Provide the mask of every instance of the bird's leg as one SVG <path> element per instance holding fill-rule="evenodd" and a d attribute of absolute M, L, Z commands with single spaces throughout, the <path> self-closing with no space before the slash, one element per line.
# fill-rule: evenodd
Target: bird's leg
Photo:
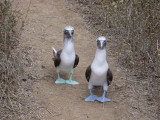
<path fill-rule="evenodd" d="M 86 99 L 85 97 L 85 101 L 87 101 L 88 103 L 88 101 L 92 102 L 96 100 L 98 97 L 92 93 L 92 89 L 90 89 L 90 97 L 89 95 Z"/>
<path fill-rule="evenodd" d="M 101 102 L 107 102 L 111 101 L 111 100 L 105 97 L 107 89 L 106 91 L 105 89 L 102 96 L 97 98 L 98 101 Z"/>
<path fill-rule="evenodd" d="M 59 70 L 57 70 L 58 77 L 56 81 L 54 82 L 57 84 L 65 84 L 66 82 L 64 79 L 60 78 L 59 72 L 61 71 Z"/>
<path fill-rule="evenodd" d="M 70 77 L 69 80 L 66 80 L 67 85 L 68 84 L 74 85 L 78 85 L 79 83 L 75 81 L 72 80 L 73 69 L 70 73 Z"/>

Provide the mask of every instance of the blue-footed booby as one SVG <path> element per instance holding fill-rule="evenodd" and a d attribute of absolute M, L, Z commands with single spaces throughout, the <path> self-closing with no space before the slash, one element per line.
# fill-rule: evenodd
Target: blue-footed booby
<path fill-rule="evenodd" d="M 97 40 L 97 47 L 95 56 L 93 62 L 88 67 L 85 74 L 86 78 L 89 83 L 88 86 L 89 91 L 90 89 L 90 96 L 85 99 L 85 101 L 93 101 L 97 100 L 101 102 L 107 102 L 111 100 L 105 97 L 105 96 L 109 85 L 111 84 L 113 77 L 111 70 L 110 71 L 109 66 L 106 59 L 106 44 L 107 40 L 104 36 L 100 36 Z M 102 96 L 100 97 L 98 97 L 92 93 L 92 88 L 95 86 L 102 86 L 104 91 Z"/>
<path fill-rule="evenodd" d="M 63 40 L 64 44 L 63 49 L 57 52 L 55 48 L 52 47 L 53 51 L 54 58 L 53 61 L 54 59 L 54 64 L 57 70 L 58 77 L 56 81 L 54 82 L 57 84 L 61 84 L 68 83 L 66 84 L 76 85 L 80 83 L 77 82 L 72 80 L 73 68 L 74 68 L 78 65 L 79 61 L 79 58 L 77 54 L 75 54 L 74 45 L 73 34 L 74 36 L 74 28 L 70 26 L 66 26 L 64 29 L 64 42 Z M 70 74 L 69 80 L 65 80 L 61 78 L 60 77 L 59 73 L 61 72 L 59 71 L 69 72 Z"/>

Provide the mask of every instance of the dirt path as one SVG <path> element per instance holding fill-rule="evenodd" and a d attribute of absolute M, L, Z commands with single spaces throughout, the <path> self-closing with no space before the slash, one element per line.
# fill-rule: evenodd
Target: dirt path
<path fill-rule="evenodd" d="M 116 95 L 120 94 L 116 88 L 115 82 L 119 82 L 116 75 L 114 78 L 114 82 L 109 88 L 107 96 L 113 101 L 108 103 L 103 103 L 96 102 L 92 103 L 86 102 L 83 99 L 89 95 L 88 84 L 86 80 L 84 75 L 86 68 L 91 62 L 93 60 L 96 48 L 96 37 L 86 30 L 85 24 L 79 14 L 72 11 L 67 8 L 67 2 L 64 0 L 31 0 L 31 5 L 29 0 L 18 0 L 21 11 L 25 16 L 29 5 L 29 10 L 26 19 L 26 24 L 23 31 L 21 45 L 29 48 L 28 52 L 29 52 L 32 61 L 32 65 L 26 69 L 33 75 L 36 81 L 33 85 L 31 95 L 33 99 L 32 103 L 36 104 L 37 107 L 32 112 L 38 115 L 34 118 L 33 116 L 27 119 L 54 120 L 103 120 L 115 120 L 117 114 L 116 110 L 117 108 Z M 75 37 L 74 35 L 75 43 L 75 50 L 80 58 L 80 62 L 73 75 L 73 80 L 77 81 L 81 84 L 76 86 L 66 85 L 58 85 L 54 84 L 55 79 L 56 81 L 57 76 L 55 67 L 53 65 L 52 56 L 52 52 L 51 47 L 54 46 L 58 50 L 62 48 L 63 44 L 63 28 L 68 25 L 72 25 L 75 29 Z M 118 74 L 117 73 L 118 68 L 115 68 L 114 61 L 112 57 L 108 57 L 107 59 L 114 74 Z M 69 75 L 64 73 L 63 77 L 67 79 Z M 99 94 L 100 95 L 102 94 L 102 90 L 98 90 Z M 108 55 L 111 54 L 109 50 Z"/>

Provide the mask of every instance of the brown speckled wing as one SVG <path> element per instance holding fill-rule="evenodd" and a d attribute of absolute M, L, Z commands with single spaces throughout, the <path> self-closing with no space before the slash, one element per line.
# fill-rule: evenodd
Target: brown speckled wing
<path fill-rule="evenodd" d="M 110 69 L 108 69 L 107 74 L 107 84 L 110 85 L 113 79 L 113 75 Z"/>
<path fill-rule="evenodd" d="M 58 67 L 60 64 L 61 60 L 60 56 L 62 52 L 62 50 L 61 50 L 59 51 L 58 51 L 54 59 L 54 63 L 55 67 Z"/>
<path fill-rule="evenodd" d="M 77 54 L 75 56 L 75 60 L 73 68 L 75 68 L 78 64 L 79 62 L 79 58 Z"/>
<path fill-rule="evenodd" d="M 88 82 L 89 82 L 91 74 L 91 66 L 90 64 L 86 70 L 85 75 Z"/>

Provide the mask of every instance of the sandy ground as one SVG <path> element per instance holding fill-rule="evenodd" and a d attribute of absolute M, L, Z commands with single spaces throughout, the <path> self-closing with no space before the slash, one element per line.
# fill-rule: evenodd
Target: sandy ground
<path fill-rule="evenodd" d="M 31 64 L 27 69 L 28 74 L 34 77 L 34 81 L 29 96 L 32 97 L 32 102 L 27 104 L 33 104 L 37 107 L 34 108 L 26 115 L 28 120 L 30 119 L 37 120 L 102 120 L 115 120 L 121 119 L 128 120 L 124 113 L 127 111 L 125 103 L 119 102 L 124 98 L 123 93 L 121 89 L 125 83 L 125 79 L 122 72 L 120 70 L 116 65 L 114 61 L 115 58 L 111 55 L 110 49 L 107 49 L 107 59 L 114 76 L 113 82 L 109 88 L 107 95 L 112 101 L 107 103 L 91 102 L 85 102 L 84 99 L 89 95 L 88 84 L 86 80 L 84 75 L 86 68 L 92 61 L 94 57 L 96 48 L 96 40 L 97 36 L 92 35 L 86 28 L 85 23 L 82 18 L 79 14 L 69 10 L 68 3 L 64 0 L 17 0 L 17 6 L 26 18 L 24 30 L 22 34 L 22 38 L 20 42 L 21 45 L 28 48 L 27 52 L 29 53 Z M 53 64 L 52 57 L 52 52 L 51 47 L 54 46 L 58 50 L 63 47 L 63 28 L 68 25 L 72 25 L 75 29 L 75 33 L 74 37 L 75 43 L 75 52 L 79 55 L 80 59 L 79 65 L 75 70 L 72 78 L 81 84 L 74 86 L 65 84 L 63 85 L 58 85 L 54 84 L 55 79 L 56 81 L 57 75 L 56 70 Z M 103 92 L 101 88 L 100 90 L 94 90 L 94 92 L 100 96 Z M 63 78 L 68 79 L 69 75 L 65 73 L 62 73 Z M 21 116 L 21 119 L 25 119 L 25 116 Z M 109 47 L 110 43 L 108 43 L 107 48 Z M 121 98 L 118 97 L 121 96 Z"/>

